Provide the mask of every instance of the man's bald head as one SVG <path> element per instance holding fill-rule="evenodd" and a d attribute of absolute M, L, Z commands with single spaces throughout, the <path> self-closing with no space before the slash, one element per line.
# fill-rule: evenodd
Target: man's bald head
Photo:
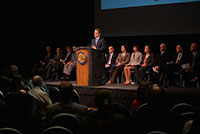
<path fill-rule="evenodd" d="M 41 76 L 37 75 L 35 75 L 34 77 L 33 75 L 32 82 L 33 86 L 37 86 L 41 87 L 42 85 L 42 81 L 43 81 Z"/>

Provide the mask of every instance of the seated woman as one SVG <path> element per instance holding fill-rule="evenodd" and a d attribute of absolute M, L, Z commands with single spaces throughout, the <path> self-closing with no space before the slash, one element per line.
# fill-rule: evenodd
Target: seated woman
<path fill-rule="evenodd" d="M 136 83 L 138 83 L 138 76 L 139 78 L 138 73 L 138 69 L 139 69 L 142 58 L 142 54 L 140 51 L 139 53 L 138 46 L 136 45 L 133 46 L 133 51 L 134 51 L 131 56 L 130 62 L 124 67 L 124 73 L 126 80 L 124 84 L 130 84 L 131 69 L 134 69 L 134 78 Z"/>
<path fill-rule="evenodd" d="M 144 50 L 145 55 L 144 53 L 142 57 L 141 68 L 139 70 L 139 81 L 140 83 L 143 79 L 144 81 L 145 72 L 151 69 L 152 68 L 154 56 L 153 53 L 150 53 L 150 46 L 149 45 L 145 45 Z"/>
<path fill-rule="evenodd" d="M 129 62 L 130 58 L 130 53 L 127 53 L 126 50 L 127 49 L 126 45 L 122 45 L 121 48 L 121 53 L 119 53 L 117 58 L 116 61 L 116 66 L 112 66 L 111 68 L 110 79 L 107 84 L 111 84 L 114 83 L 114 82 L 119 74 L 121 73 L 126 63 L 127 64 Z"/>

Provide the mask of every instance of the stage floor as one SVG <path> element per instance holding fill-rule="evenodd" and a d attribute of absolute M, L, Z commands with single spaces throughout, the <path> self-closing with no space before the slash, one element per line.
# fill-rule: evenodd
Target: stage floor
<path fill-rule="evenodd" d="M 103 89 L 101 88 L 106 89 L 112 89 L 127 90 L 137 90 L 137 87 L 139 86 L 135 85 L 131 85 L 133 84 L 128 85 L 120 84 L 118 83 L 106 85 L 94 86 L 80 86 L 76 85 L 76 81 L 68 81 L 73 84 L 74 87 L 81 87 L 94 88 Z M 58 86 L 61 82 L 62 81 L 47 81 L 46 84 L 49 85 L 54 86 Z"/>
<path fill-rule="evenodd" d="M 80 103 L 89 106 L 95 106 L 94 101 L 94 96 L 96 91 L 100 89 L 107 89 L 111 91 L 112 92 L 113 102 L 116 103 L 120 103 L 124 105 L 128 108 L 130 109 L 131 108 L 131 104 L 135 97 L 134 96 L 138 86 L 136 85 L 129 85 L 119 84 L 119 83 L 107 85 L 95 86 L 80 86 L 76 85 L 76 81 L 68 81 L 71 82 L 73 84 L 75 91 L 76 89 L 80 96 Z M 200 108 L 200 88 L 188 88 L 174 87 L 170 87 L 168 88 L 164 88 L 164 89 L 166 93 L 166 100 L 168 107 L 170 107 L 175 104 L 177 103 L 184 102 L 192 104 L 198 107 L 199 110 Z M 62 81 L 46 81 L 47 87 L 51 88 L 53 87 L 57 87 L 61 82 Z"/>

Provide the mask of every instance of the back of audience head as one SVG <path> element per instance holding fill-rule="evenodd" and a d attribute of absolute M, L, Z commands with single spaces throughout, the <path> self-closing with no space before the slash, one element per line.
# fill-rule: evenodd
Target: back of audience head
<path fill-rule="evenodd" d="M 105 89 L 102 89 L 98 90 L 95 94 L 95 102 L 98 109 L 98 111 L 106 112 L 110 112 L 111 110 L 112 105 L 111 107 L 112 101 L 112 96 L 110 91 Z"/>
<path fill-rule="evenodd" d="M 138 87 L 136 93 L 136 99 L 141 103 L 146 103 L 147 101 L 148 95 L 152 87 L 153 83 L 149 81 L 142 81 Z"/>
<path fill-rule="evenodd" d="M 59 93 L 61 101 L 62 100 L 72 100 L 73 86 L 72 84 L 66 81 L 64 81 L 60 83 L 58 87 L 59 89 Z"/>
<path fill-rule="evenodd" d="M 33 75 L 32 81 L 33 87 L 39 86 L 40 88 L 42 85 L 43 80 L 41 76 L 37 75 L 35 75 L 34 77 Z"/>
<path fill-rule="evenodd" d="M 149 91 L 147 101 L 150 106 L 155 109 L 162 110 L 163 110 L 164 98 L 164 93 L 165 93 L 163 89 L 159 86 L 157 84 L 153 84 L 151 90 Z"/>
<path fill-rule="evenodd" d="M 147 81 L 142 81 L 138 88 L 136 92 L 136 99 L 139 100 L 140 103 L 148 103 L 151 108 L 155 110 L 155 109 L 162 110 L 164 102 L 164 91 L 161 87 L 156 84 L 151 83 L 153 82 Z"/>

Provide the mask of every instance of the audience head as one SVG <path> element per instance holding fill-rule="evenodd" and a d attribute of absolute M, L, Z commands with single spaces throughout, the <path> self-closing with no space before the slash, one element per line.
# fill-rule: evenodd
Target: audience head
<path fill-rule="evenodd" d="M 137 45 L 133 45 L 133 51 L 135 52 L 139 51 L 139 46 Z"/>
<path fill-rule="evenodd" d="M 50 53 L 52 50 L 50 46 L 46 46 L 46 49 L 47 53 Z"/>
<path fill-rule="evenodd" d="M 123 52 L 121 53 L 126 52 L 127 48 L 127 46 L 126 45 L 122 45 L 121 48 L 121 52 Z"/>
<path fill-rule="evenodd" d="M 101 29 L 100 28 L 96 28 L 94 31 L 94 37 L 97 38 L 101 36 Z"/>
<path fill-rule="evenodd" d="M 72 98 L 73 89 L 73 85 L 67 81 L 64 81 L 60 83 L 58 87 L 60 96 L 61 101 L 62 100 L 71 100 Z"/>
<path fill-rule="evenodd" d="M 148 103 L 153 109 L 162 110 L 164 102 L 164 91 L 161 87 L 156 84 L 153 84 L 151 89 L 148 93 L 147 103 L 148 101 Z"/>
<path fill-rule="evenodd" d="M 110 91 L 105 89 L 102 89 L 98 90 L 95 94 L 95 102 L 97 107 L 99 111 L 107 112 L 111 111 L 112 96 Z"/>
<path fill-rule="evenodd" d="M 72 47 L 73 52 L 77 51 L 76 50 L 76 46 L 74 44 Z"/>
<path fill-rule="evenodd" d="M 160 43 L 160 51 L 162 52 L 166 51 L 167 47 L 166 43 L 162 43 L 161 45 Z"/>
<path fill-rule="evenodd" d="M 108 50 L 110 54 L 114 52 L 114 47 L 113 46 L 109 46 Z"/>
<path fill-rule="evenodd" d="M 153 83 L 149 81 L 142 81 L 138 87 L 136 93 L 136 99 L 141 103 L 146 103 L 148 98 L 148 95 L 150 91 L 152 88 Z"/>
<path fill-rule="evenodd" d="M 178 53 L 182 53 L 183 51 L 182 47 L 179 43 L 176 47 L 176 52 Z"/>
<path fill-rule="evenodd" d="M 150 53 L 150 46 L 149 45 L 145 45 L 144 49 L 144 53 Z"/>
<path fill-rule="evenodd" d="M 196 52 L 198 49 L 198 44 L 195 42 L 191 44 L 190 49 L 191 52 Z"/>
<path fill-rule="evenodd" d="M 19 68 L 15 65 L 11 65 L 10 68 L 13 76 L 14 75 L 18 75 L 19 73 Z"/>
<path fill-rule="evenodd" d="M 71 47 L 69 46 L 66 47 L 66 52 L 69 53 L 71 52 Z"/>
<path fill-rule="evenodd" d="M 35 75 L 34 77 L 33 75 L 32 81 L 33 87 L 37 86 L 41 87 L 42 85 L 43 80 L 41 76 L 37 75 Z"/>

